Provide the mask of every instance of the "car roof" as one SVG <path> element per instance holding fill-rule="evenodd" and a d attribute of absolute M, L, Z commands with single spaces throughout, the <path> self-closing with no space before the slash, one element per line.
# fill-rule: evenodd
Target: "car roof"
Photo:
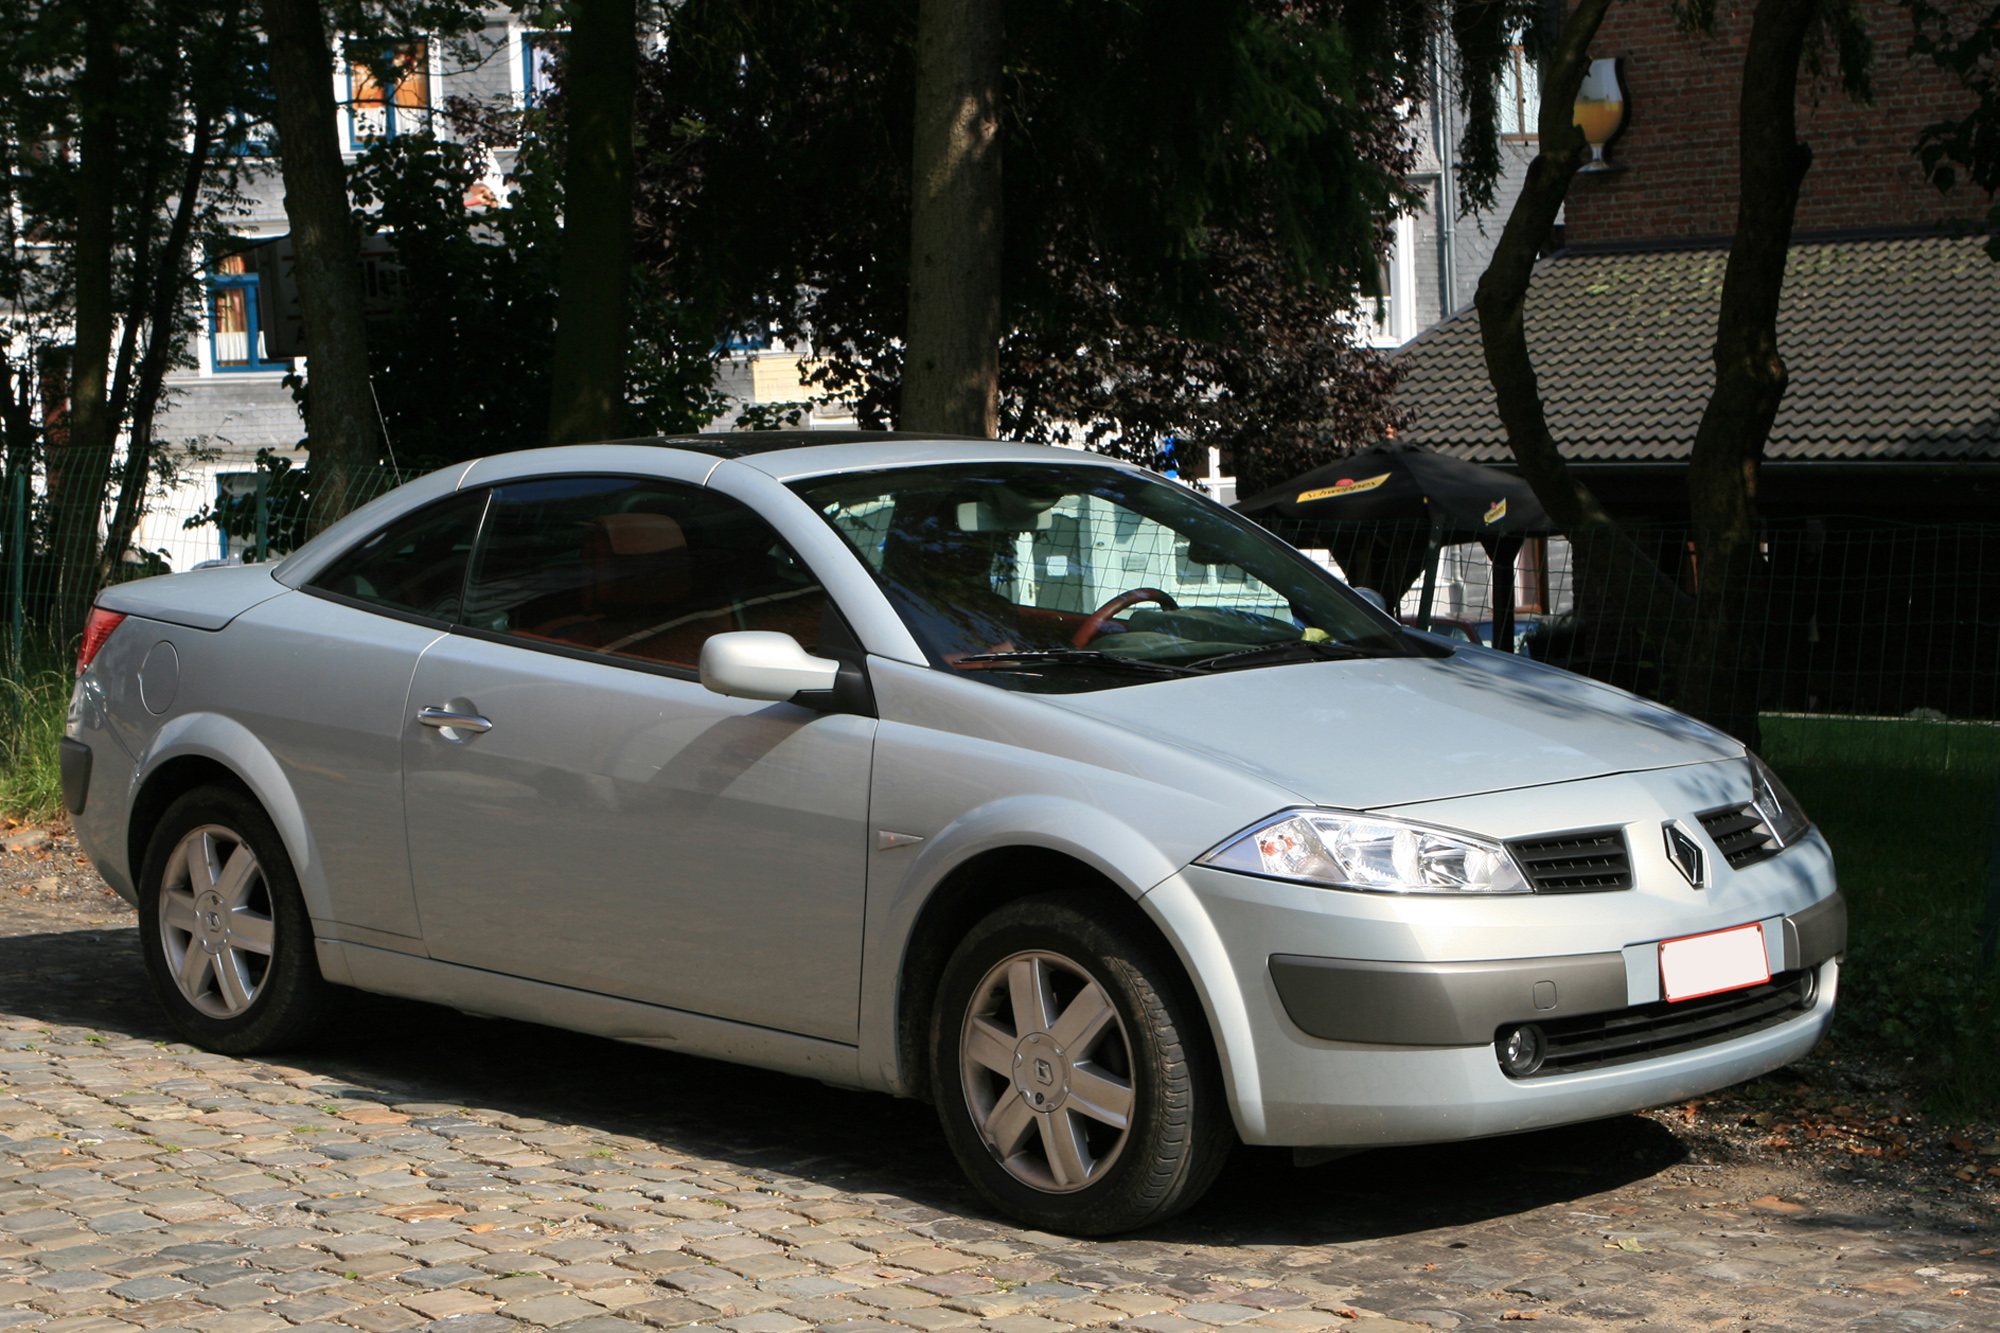
<path fill-rule="evenodd" d="M 637 437 L 604 441 L 608 445 L 648 446 L 681 449 L 714 457 L 731 459 L 795 449 L 854 444 L 933 441 L 995 443 L 985 437 L 914 432 L 849 429 L 795 429 L 787 430 L 755 430 Z"/>
<path fill-rule="evenodd" d="M 784 483 L 837 473 L 945 464 L 984 464 L 1004 462 L 1057 463 L 1135 470 L 1134 464 L 1082 449 L 1036 444 L 1023 444 L 983 437 L 919 432 L 802 429 L 798 430 L 724 432 L 614 440 L 571 448 L 614 450 L 632 448 L 679 450 L 755 469 Z M 519 465 L 531 462 L 540 450 L 505 455 Z"/>

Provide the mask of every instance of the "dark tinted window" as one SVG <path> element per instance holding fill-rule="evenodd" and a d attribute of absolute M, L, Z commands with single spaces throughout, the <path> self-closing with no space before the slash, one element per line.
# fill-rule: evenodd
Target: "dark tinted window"
<path fill-rule="evenodd" d="M 447 621 L 458 619 L 466 569 L 487 493 L 479 491 L 454 496 L 389 526 L 338 558 L 310 586 L 381 607 Z"/>
<path fill-rule="evenodd" d="M 475 566 L 464 623 L 477 629 L 693 669 L 708 636 L 740 629 L 788 632 L 808 649 L 817 645 L 826 598 L 823 588 L 764 521 L 738 502 L 699 488 L 618 478 L 572 476 L 496 487 Z"/>

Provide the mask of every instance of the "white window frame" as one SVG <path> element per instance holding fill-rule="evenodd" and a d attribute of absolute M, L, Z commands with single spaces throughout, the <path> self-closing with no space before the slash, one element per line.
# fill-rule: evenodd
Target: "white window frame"
<path fill-rule="evenodd" d="M 1382 261 L 1382 271 L 1388 291 L 1383 298 L 1362 297 L 1363 331 L 1370 345 L 1379 348 L 1397 348 L 1410 341 L 1419 331 L 1416 318 L 1415 218 L 1405 213 L 1393 222 L 1390 246 Z"/>

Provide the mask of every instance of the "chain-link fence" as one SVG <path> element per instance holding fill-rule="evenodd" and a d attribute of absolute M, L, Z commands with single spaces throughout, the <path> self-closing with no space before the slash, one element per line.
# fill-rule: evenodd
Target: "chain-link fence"
<path fill-rule="evenodd" d="M 116 499 L 81 517 L 63 510 L 44 470 L 20 468 L 0 482 L 0 614 L 8 679 L 18 686 L 31 675 L 66 664 L 90 602 L 105 585 L 225 563 L 249 563 L 279 558 L 303 542 L 329 516 L 359 505 L 418 474 L 384 467 L 366 469 L 347 480 L 345 504 L 333 504 L 305 470 L 292 467 L 287 459 L 267 455 L 253 462 L 180 470 L 166 485 L 154 485 L 144 504 L 124 513 Z M 122 556 L 112 553 L 120 535 L 126 534 Z"/>
<path fill-rule="evenodd" d="M 2000 524 L 1899 524 L 1828 516 L 1769 524 L 1759 542 L 1732 669 L 1754 673 L 1761 710 L 1801 713 L 2000 720 Z M 1583 584 L 1571 546 L 1560 536 L 1529 539 L 1513 564 L 1516 651 L 1653 696 L 1661 695 L 1672 662 L 1664 646 L 1606 624 L 1634 602 L 1643 603 L 1631 618 L 1652 617 L 1662 597 L 1680 596 L 1690 617 L 1702 573 L 1687 529 L 1659 525 L 1627 529 L 1659 578 L 1632 590 Z M 1361 586 L 1376 587 L 1410 623 L 1419 619 L 1432 533 L 1421 525 L 1275 524 L 1278 533 Z M 1496 606 L 1494 562 L 1478 543 L 1439 548 L 1431 607 L 1433 630 L 1492 641 Z"/>

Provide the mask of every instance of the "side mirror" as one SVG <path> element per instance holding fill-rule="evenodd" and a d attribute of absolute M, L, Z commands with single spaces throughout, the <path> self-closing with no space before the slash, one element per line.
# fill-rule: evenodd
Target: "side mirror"
<path fill-rule="evenodd" d="M 832 692 L 841 672 L 841 663 L 809 654 L 788 634 L 766 631 L 739 631 L 715 635 L 704 642 L 699 661 L 700 680 L 705 688 L 722 695 L 757 700 L 786 701 L 803 692 Z"/>

